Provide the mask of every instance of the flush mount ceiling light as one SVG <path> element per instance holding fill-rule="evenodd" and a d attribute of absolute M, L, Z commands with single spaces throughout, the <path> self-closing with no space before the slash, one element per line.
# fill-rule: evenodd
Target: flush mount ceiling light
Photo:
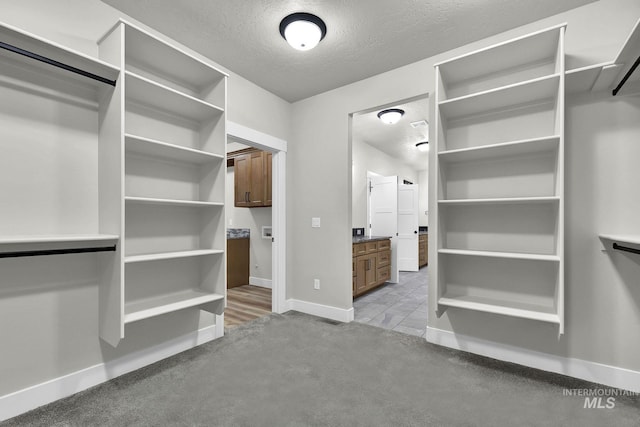
<path fill-rule="evenodd" d="M 394 124 L 398 122 L 404 114 L 404 110 L 395 108 L 391 109 L 387 109 L 379 112 L 377 116 L 383 123 L 388 124 Z"/>
<path fill-rule="evenodd" d="M 285 40 L 295 49 L 303 51 L 309 50 L 313 48 L 325 37 L 327 30 L 326 26 L 322 19 L 310 13 L 298 12 L 286 16 L 281 22 L 279 27 L 280 33 Z"/>
<path fill-rule="evenodd" d="M 422 141 L 424 142 L 420 142 L 415 145 L 418 150 L 422 152 L 425 152 L 429 150 L 429 148 L 428 141 Z"/>

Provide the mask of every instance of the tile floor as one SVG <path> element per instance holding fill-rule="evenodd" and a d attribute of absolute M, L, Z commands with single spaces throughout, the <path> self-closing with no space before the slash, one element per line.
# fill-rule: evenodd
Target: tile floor
<path fill-rule="evenodd" d="M 388 283 L 375 290 L 356 298 L 353 303 L 356 322 L 368 324 L 409 334 L 424 337 L 426 333 L 427 313 L 428 309 L 427 298 L 427 288 L 428 284 L 427 267 L 425 266 L 417 272 L 400 272 L 400 283 L 392 284 Z"/>

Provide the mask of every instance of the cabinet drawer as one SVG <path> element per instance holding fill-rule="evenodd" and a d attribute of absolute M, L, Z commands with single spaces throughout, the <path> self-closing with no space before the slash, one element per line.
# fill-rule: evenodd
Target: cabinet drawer
<path fill-rule="evenodd" d="M 365 248 L 365 253 L 368 254 L 374 253 L 378 251 L 378 248 L 377 243 L 379 242 L 366 242 L 365 244 L 364 242 Z"/>
<path fill-rule="evenodd" d="M 380 268 L 378 268 L 377 273 L 377 281 L 378 283 L 382 283 L 390 279 L 390 265 L 388 265 L 388 266 Z"/>
<path fill-rule="evenodd" d="M 354 244 L 352 245 L 353 251 L 353 256 L 355 257 L 360 255 L 364 255 L 366 252 L 366 244 L 364 243 L 357 243 L 359 244 Z"/>
<path fill-rule="evenodd" d="M 390 240 L 385 240 L 377 242 L 377 249 L 380 251 L 384 250 L 388 250 L 392 247 L 391 246 Z"/>
<path fill-rule="evenodd" d="M 389 265 L 390 265 L 391 258 L 390 260 L 391 254 L 390 250 L 384 250 L 386 251 L 381 251 L 377 253 L 378 259 L 378 267 L 383 267 Z"/>

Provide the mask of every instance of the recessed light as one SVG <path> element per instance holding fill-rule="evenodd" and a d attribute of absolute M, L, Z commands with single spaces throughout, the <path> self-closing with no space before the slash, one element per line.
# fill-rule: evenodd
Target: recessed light
<path fill-rule="evenodd" d="M 327 30 L 326 25 L 322 19 L 310 13 L 299 12 L 288 15 L 282 20 L 279 27 L 281 36 L 295 49 L 303 51 L 309 50 L 313 48 L 325 37 Z"/>
<path fill-rule="evenodd" d="M 388 109 L 380 111 L 377 116 L 383 123 L 388 124 L 394 124 L 398 122 L 404 114 L 404 110 L 396 108 L 391 108 L 393 109 Z"/>

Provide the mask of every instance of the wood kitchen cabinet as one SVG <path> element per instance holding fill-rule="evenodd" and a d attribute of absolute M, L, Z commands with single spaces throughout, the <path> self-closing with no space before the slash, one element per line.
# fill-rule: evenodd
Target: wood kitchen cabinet
<path fill-rule="evenodd" d="M 419 267 L 422 267 L 428 264 L 428 234 L 420 234 L 419 237 Z"/>
<path fill-rule="evenodd" d="M 390 278 L 391 258 L 390 239 L 376 241 L 357 243 L 353 244 L 353 256 L 352 261 L 353 275 L 352 279 L 353 283 L 353 296 L 356 297 L 372 289 L 381 285 Z"/>
<path fill-rule="evenodd" d="M 232 164 L 234 168 L 234 179 L 235 207 L 267 207 L 272 206 L 272 153 L 253 149 L 242 150 L 228 154 L 229 160 L 228 165 Z"/>

